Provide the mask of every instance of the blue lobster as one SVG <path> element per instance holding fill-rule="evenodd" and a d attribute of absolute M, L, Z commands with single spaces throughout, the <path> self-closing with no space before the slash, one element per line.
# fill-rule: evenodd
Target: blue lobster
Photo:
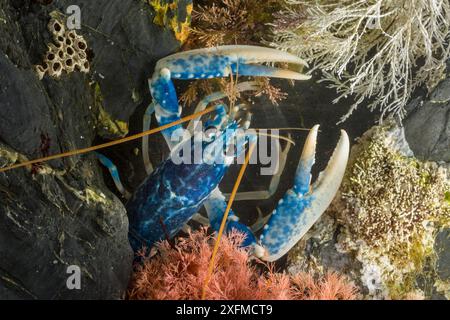
<path fill-rule="evenodd" d="M 149 162 L 147 140 L 143 139 L 144 162 L 150 174 L 134 193 L 126 205 L 129 217 L 129 240 L 136 253 L 144 246 L 151 247 L 158 241 L 174 237 L 189 220 L 204 206 L 212 227 L 218 231 L 227 203 L 218 186 L 235 157 L 242 153 L 246 144 L 256 143 L 257 134 L 243 134 L 241 129 L 249 129 L 251 116 L 241 124 L 234 109 L 222 104 L 217 107 L 215 117 L 207 121 L 201 131 L 203 156 L 198 163 L 179 163 L 173 159 L 188 155 L 195 158 L 193 146 L 199 137 L 180 125 L 164 130 L 162 133 L 171 151 L 170 156 L 154 170 Z M 349 153 L 349 140 L 346 132 L 342 130 L 340 139 L 330 161 L 315 183 L 311 185 L 311 168 L 314 163 L 318 124 L 309 131 L 296 173 L 293 186 L 278 203 L 258 240 L 250 228 L 241 223 L 235 214 L 230 212 L 226 230 L 236 228 L 246 234 L 245 246 L 251 246 L 256 256 L 267 261 L 275 261 L 288 252 L 314 224 L 330 204 L 340 186 L 345 170 Z M 214 48 L 193 50 L 174 54 L 158 61 L 153 77 L 149 81 L 153 101 L 144 117 L 144 130 L 150 126 L 150 117 L 154 113 L 159 125 L 164 125 L 180 119 L 181 110 L 172 79 L 197 79 L 229 76 L 238 74 L 242 76 L 261 76 L 300 80 L 309 79 L 309 76 L 291 70 L 272 67 L 260 63 L 275 62 L 306 66 L 303 60 L 291 54 L 273 49 L 251 46 L 223 46 Z M 223 98 L 225 94 L 220 92 L 207 97 L 199 104 L 199 108 L 205 108 L 210 102 Z M 120 186 L 118 175 L 112 163 L 100 155 L 100 160 L 111 170 L 116 184 Z M 247 82 L 238 85 L 238 91 L 255 90 L 255 83 Z M 238 140 L 236 151 L 231 158 L 226 151 Z M 184 136 L 181 142 L 172 137 L 180 129 Z"/>

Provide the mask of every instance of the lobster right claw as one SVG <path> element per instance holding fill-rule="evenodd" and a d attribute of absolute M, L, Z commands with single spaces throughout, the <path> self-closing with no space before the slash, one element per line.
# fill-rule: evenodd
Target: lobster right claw
<path fill-rule="evenodd" d="M 255 251 L 259 258 L 268 261 L 274 261 L 280 258 L 290 250 L 305 234 L 321 216 L 331 203 L 337 192 L 344 176 L 349 155 L 349 151 L 350 145 L 347 133 L 341 129 L 341 137 L 325 170 L 321 172 L 316 182 L 310 187 L 311 174 L 310 173 L 311 168 L 314 163 L 314 157 L 316 146 L 316 140 L 319 126 L 316 124 L 310 132 L 306 141 L 304 147 L 298 168 L 296 174 L 293 188 L 288 190 L 284 197 L 280 200 L 278 206 L 274 211 L 260 238 L 260 242 Z"/>

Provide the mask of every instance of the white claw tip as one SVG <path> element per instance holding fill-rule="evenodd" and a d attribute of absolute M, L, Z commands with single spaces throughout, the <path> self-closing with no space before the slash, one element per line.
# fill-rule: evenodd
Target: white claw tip
<path fill-rule="evenodd" d="M 264 249 L 265 248 L 259 245 L 257 243 L 254 247 L 254 254 L 257 258 L 262 259 L 266 254 L 266 250 Z"/>
<path fill-rule="evenodd" d="M 169 80 L 171 76 L 171 73 L 169 69 L 167 68 L 163 68 L 162 70 L 161 68 L 160 75 L 161 77 L 167 80 Z"/>

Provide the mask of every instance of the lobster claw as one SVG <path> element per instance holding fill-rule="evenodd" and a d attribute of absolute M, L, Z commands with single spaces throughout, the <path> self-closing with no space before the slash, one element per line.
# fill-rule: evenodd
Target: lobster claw
<path fill-rule="evenodd" d="M 231 45 L 211 48 L 198 49 L 177 53 L 160 60 L 155 68 L 163 75 L 170 71 L 170 77 L 176 79 L 199 79 L 219 77 L 226 77 L 232 74 L 246 76 L 261 76 L 299 80 L 308 80 L 311 76 L 290 70 L 263 65 L 261 63 L 277 62 L 303 66 L 307 67 L 307 63 L 297 56 L 281 51 L 270 48 L 244 45 Z"/>
<path fill-rule="evenodd" d="M 294 185 L 279 202 L 277 207 L 274 211 L 260 238 L 260 242 L 255 249 L 255 254 L 260 258 L 267 261 L 274 261 L 278 259 L 288 252 L 305 234 L 321 216 L 331 203 L 337 192 L 342 181 L 345 171 L 349 155 L 349 151 L 350 145 L 347 133 L 342 129 L 340 139 L 326 168 L 319 176 L 314 184 L 310 185 L 311 180 L 311 176 L 310 172 L 315 160 L 316 140 L 319 126 L 316 124 L 310 132 L 305 143 L 301 158 L 295 176 Z"/>
<path fill-rule="evenodd" d="M 307 66 L 307 62 L 296 56 L 276 49 L 243 45 L 231 45 L 185 51 L 168 56 L 158 61 L 153 76 L 149 82 L 156 119 L 161 126 L 179 120 L 181 111 L 172 79 L 209 79 L 219 77 L 227 77 L 231 75 L 250 76 L 260 76 L 300 80 L 308 80 L 310 76 L 292 70 L 267 66 L 260 63 L 277 62 L 300 66 Z M 162 132 L 171 150 L 175 145 L 170 136 L 182 126 L 175 126 Z"/>

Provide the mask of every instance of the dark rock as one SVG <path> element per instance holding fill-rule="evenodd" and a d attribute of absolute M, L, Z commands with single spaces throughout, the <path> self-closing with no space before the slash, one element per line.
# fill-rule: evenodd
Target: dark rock
<path fill-rule="evenodd" d="M 449 281 L 450 277 L 450 252 L 448 249 L 450 246 L 450 229 L 447 228 L 439 232 L 436 238 L 435 245 L 435 249 L 438 255 L 437 259 L 436 268 L 436 273 L 435 277 L 443 281 L 444 283 Z M 432 283 L 433 287 L 433 294 L 431 298 L 434 300 L 448 300 L 448 290 L 446 293 L 444 289 L 444 291 L 438 292 L 436 286 L 435 288 L 434 283 Z"/>
<path fill-rule="evenodd" d="M 404 121 L 406 138 L 410 146 L 416 157 L 422 160 L 441 161 L 450 162 L 450 78 L 447 78 L 436 87 L 429 98 L 418 98 L 412 101 L 408 109 L 412 110 Z"/>
<path fill-rule="evenodd" d="M 445 229 L 438 234 L 436 238 L 436 250 L 439 254 L 438 264 L 437 266 L 438 270 L 438 274 L 441 279 L 450 279 L 450 252 L 448 249 L 450 246 L 450 229 Z"/>
<path fill-rule="evenodd" d="M 153 24 L 154 13 L 146 1 L 79 0 L 75 1 L 55 1 L 43 4 L 33 1 L 0 1 L 0 166 L 10 165 L 20 159 L 32 159 L 92 145 L 97 135 L 98 108 L 94 99 L 92 82 L 99 82 L 103 97 L 103 108 L 113 117 L 127 122 L 138 105 L 146 105 L 150 100 L 146 79 L 152 75 L 154 62 L 180 47 L 172 31 Z M 128 222 L 123 204 L 104 184 L 99 165 L 92 154 L 50 161 L 38 167 L 19 169 L 0 174 L 0 298 L 51 299 L 117 299 L 123 297 L 131 274 L 132 252 L 128 242 Z M 51 39 L 46 27 L 52 11 L 57 10 L 64 13 L 66 7 L 75 4 L 81 6 L 83 27 L 78 33 L 84 35 L 92 52 L 92 71 L 89 76 L 79 73 L 65 74 L 58 80 L 46 77 L 40 82 L 33 69 L 33 65 L 42 63 L 42 58 Z M 66 271 L 71 264 L 81 268 L 81 290 L 69 290 L 65 284 L 69 276 Z"/>
<path fill-rule="evenodd" d="M 154 11 L 147 1 L 139 1 L 127 0 L 123 1 L 61 0 L 56 2 L 61 11 L 68 6 L 75 4 L 80 5 L 84 33 L 94 53 L 92 64 L 94 71 L 94 78 L 100 85 L 105 104 L 105 110 L 115 118 L 128 122 L 129 118 L 140 104 L 148 105 L 151 100 L 147 79 L 152 76 L 155 64 L 161 58 L 174 52 L 179 49 L 180 44 L 175 38 L 172 30 L 165 30 L 160 26 L 153 23 Z M 192 1 L 178 1 L 178 8 L 186 8 L 186 4 Z M 180 13 L 179 20 L 185 19 Z"/>

